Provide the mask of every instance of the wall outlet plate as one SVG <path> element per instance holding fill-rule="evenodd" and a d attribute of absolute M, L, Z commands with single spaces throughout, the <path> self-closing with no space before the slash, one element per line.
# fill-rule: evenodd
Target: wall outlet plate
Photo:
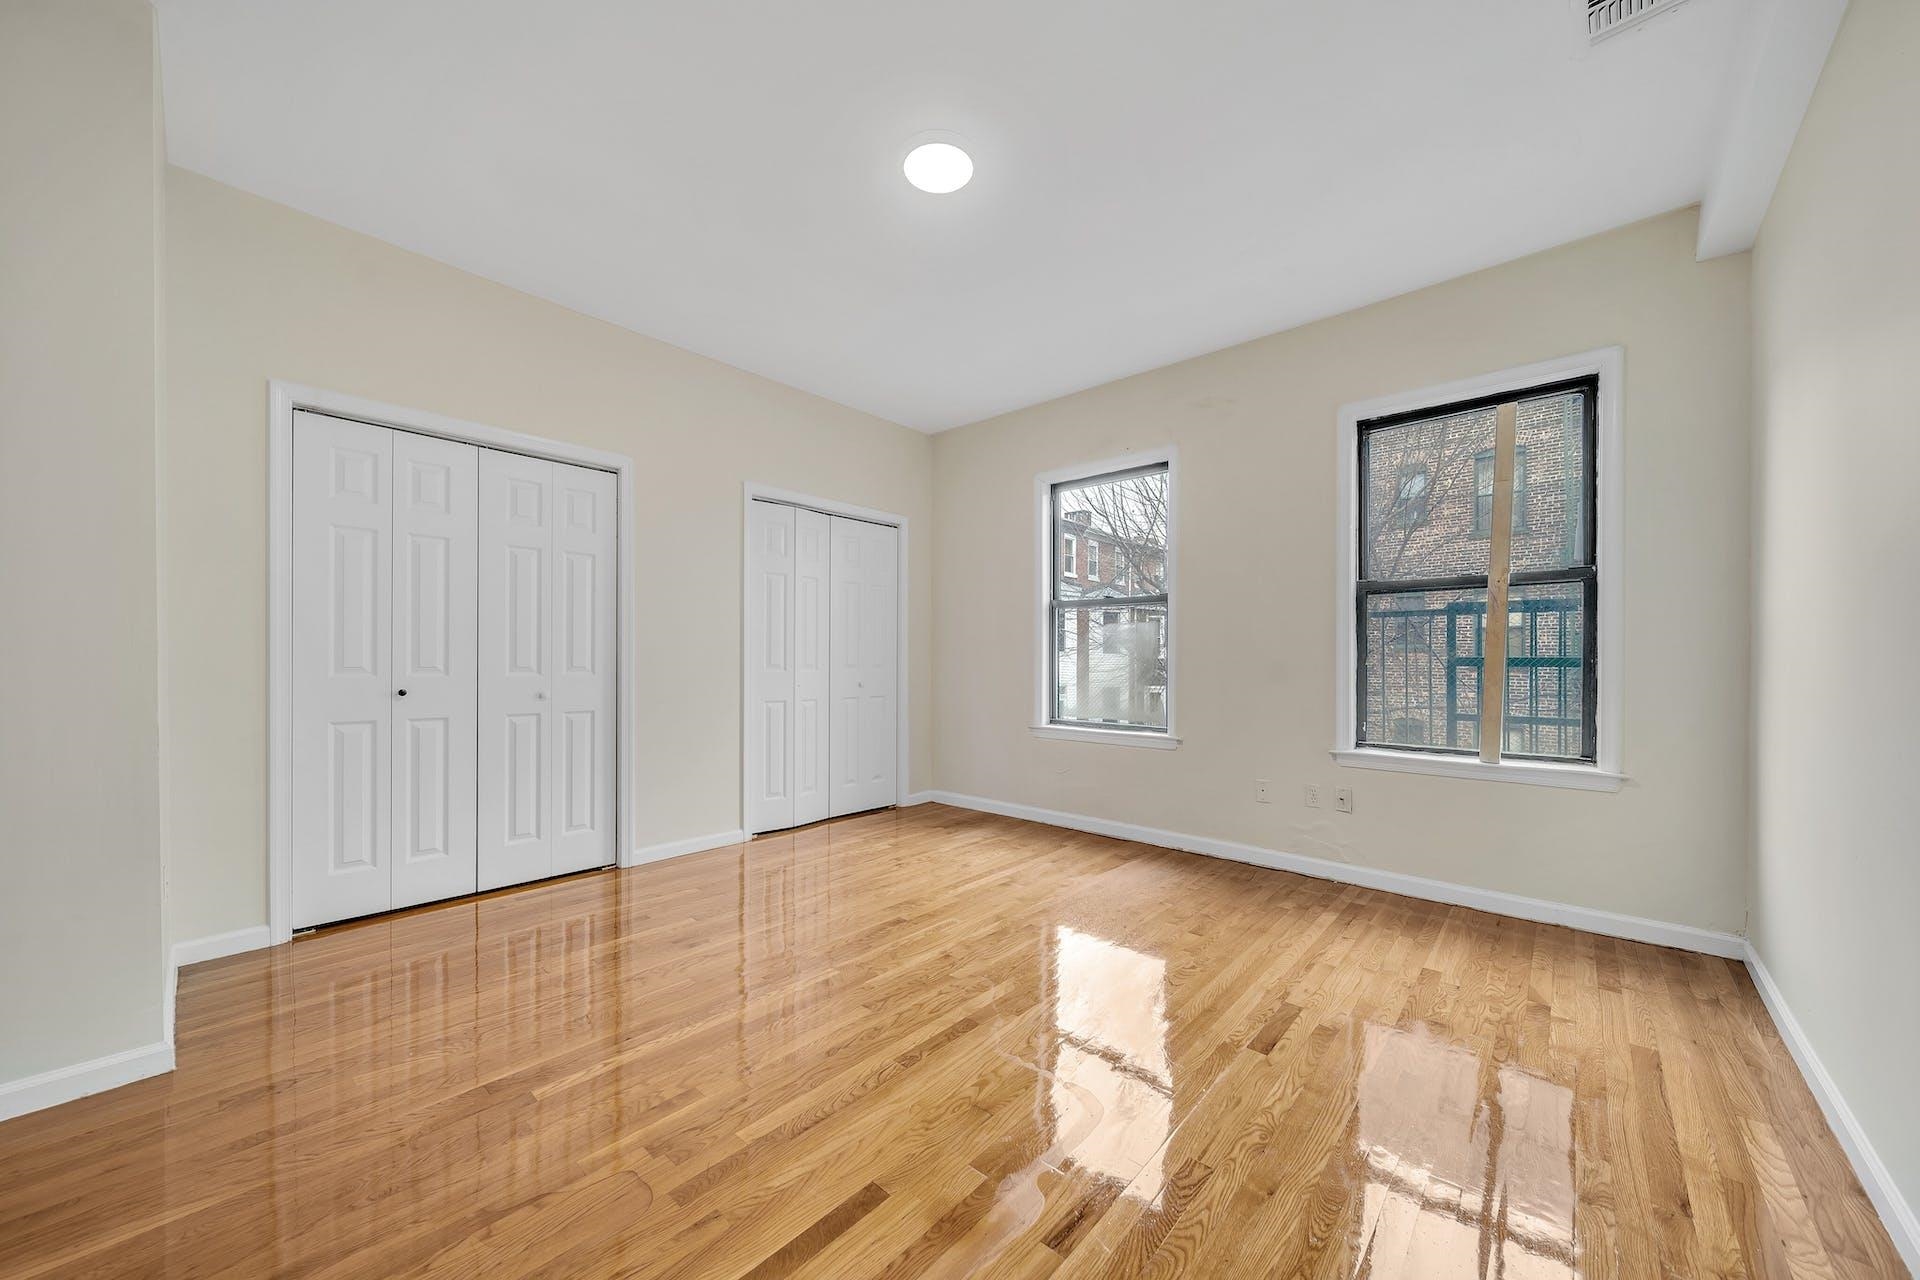
<path fill-rule="evenodd" d="M 1336 811 L 1349 814 L 1353 812 L 1353 794 L 1351 788 L 1337 788 L 1334 792 L 1334 807 Z"/>
<path fill-rule="evenodd" d="M 1304 788 L 1304 803 L 1307 808 L 1319 808 L 1321 804 L 1321 790 L 1319 784 L 1307 783 Z"/>
<path fill-rule="evenodd" d="M 1254 785 L 1255 790 L 1254 797 L 1257 803 L 1271 803 L 1271 781 L 1267 779 L 1256 779 Z"/>

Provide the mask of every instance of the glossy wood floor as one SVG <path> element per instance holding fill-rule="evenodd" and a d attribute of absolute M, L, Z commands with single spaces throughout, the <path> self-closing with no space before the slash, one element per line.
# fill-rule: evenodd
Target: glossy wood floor
<path fill-rule="evenodd" d="M 1739 965 L 953 809 L 924 805 L 622 873 L 603 873 L 337 930 L 186 971 L 180 983 L 177 1072 L 0 1126 L 0 1273 L 18 1276 L 999 1276 L 1888 1277 L 1905 1273 Z"/>

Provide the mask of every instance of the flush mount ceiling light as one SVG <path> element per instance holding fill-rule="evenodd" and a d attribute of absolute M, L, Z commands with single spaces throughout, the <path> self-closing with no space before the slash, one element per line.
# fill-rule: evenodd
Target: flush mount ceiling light
<path fill-rule="evenodd" d="M 921 143 L 908 152 L 903 163 L 903 174 L 913 186 L 924 192 L 935 194 L 949 194 L 965 186 L 973 175 L 973 163 L 967 152 L 953 143 L 934 141 Z"/>

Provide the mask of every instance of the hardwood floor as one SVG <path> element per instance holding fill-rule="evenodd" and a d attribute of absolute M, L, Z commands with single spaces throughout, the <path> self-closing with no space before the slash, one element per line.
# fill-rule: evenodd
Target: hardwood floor
<path fill-rule="evenodd" d="M 1740 965 L 929 804 L 630 871 L 602 873 L 339 929 L 181 974 L 176 1073 L 0 1125 L 0 1272 L 8 1276 L 880 1276 L 1737 1277 L 1898 1277 L 1906 1274 Z"/>

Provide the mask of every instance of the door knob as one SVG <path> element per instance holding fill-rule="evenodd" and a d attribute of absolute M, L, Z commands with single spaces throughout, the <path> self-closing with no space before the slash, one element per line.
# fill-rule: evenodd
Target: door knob
<path fill-rule="evenodd" d="M 404 698 L 407 694 L 407 689 L 399 689 L 396 696 Z"/>

